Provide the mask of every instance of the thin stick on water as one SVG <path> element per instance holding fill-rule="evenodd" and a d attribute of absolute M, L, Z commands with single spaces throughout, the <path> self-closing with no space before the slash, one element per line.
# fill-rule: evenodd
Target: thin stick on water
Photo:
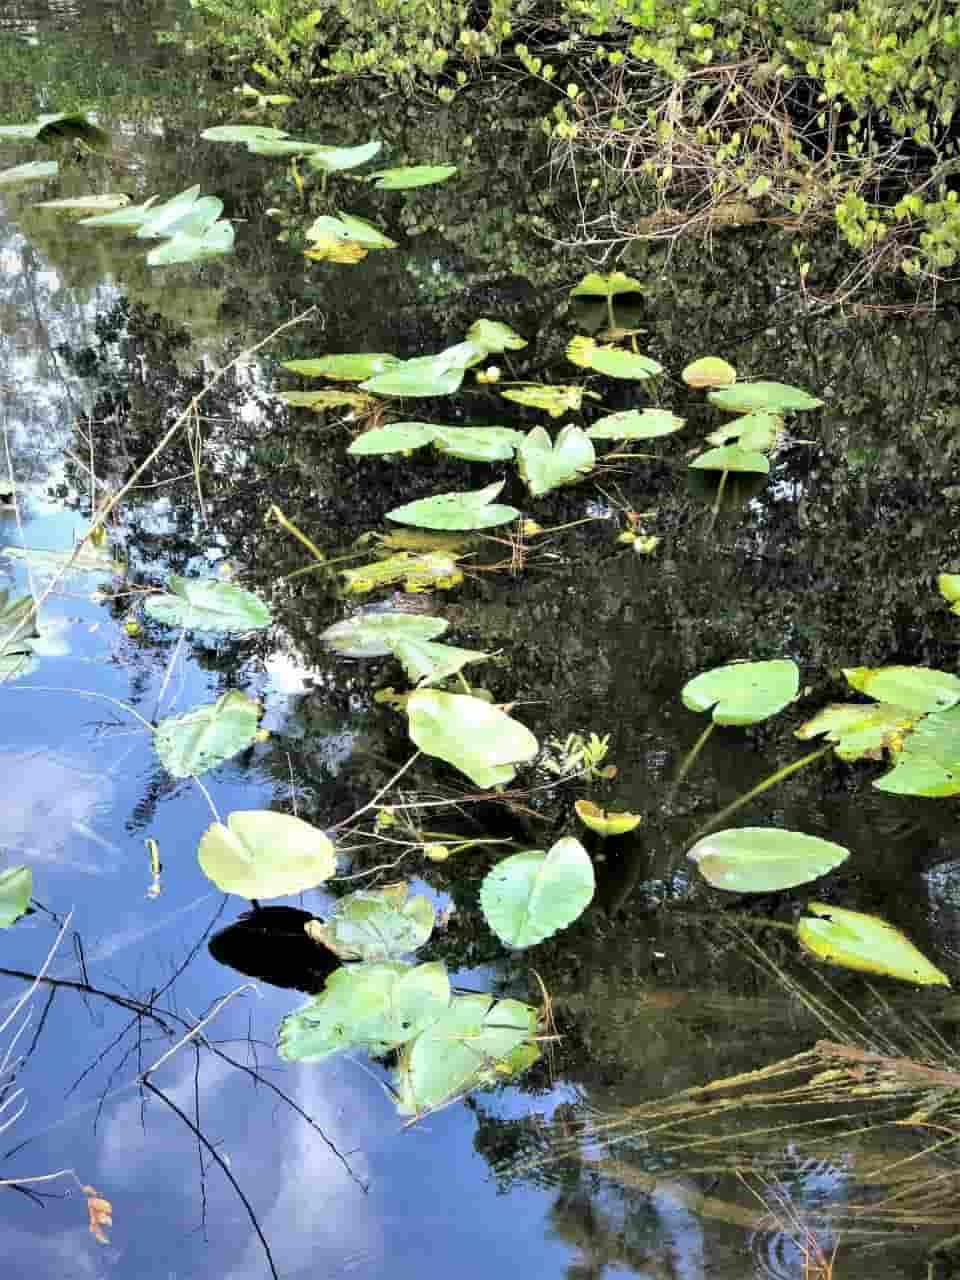
<path fill-rule="evenodd" d="M 316 306 L 311 308 L 279 326 L 258 343 L 240 353 L 215 373 L 205 385 L 190 401 L 145 460 L 137 467 L 129 479 L 104 505 L 95 515 L 84 537 L 77 542 L 72 553 L 50 581 L 39 598 L 35 597 L 30 617 L 35 617 L 40 608 L 75 562 L 79 554 L 99 528 L 103 527 L 109 516 L 160 456 L 185 424 L 190 421 L 204 398 L 235 367 L 265 347 L 284 331 L 304 322 L 316 312 Z M 22 625 L 22 621 L 0 640 L 0 653 L 14 639 Z M 0 685 L 11 678 L 7 675 L 0 678 Z"/>
<path fill-rule="evenodd" d="M 336 825 L 332 830 L 339 830 L 353 822 L 362 815 L 378 805 L 379 800 L 392 788 L 421 755 L 419 749 L 374 796 L 371 800 L 348 817 Z"/>
<path fill-rule="evenodd" d="M 167 1050 L 151 1065 L 142 1072 L 139 1079 L 144 1082 L 149 1075 L 156 1071 L 183 1047 L 202 1031 L 232 999 L 246 991 L 251 991 L 259 995 L 256 985 L 252 983 L 245 983 L 218 999 L 208 1014 L 191 1028 L 172 1046 Z"/>

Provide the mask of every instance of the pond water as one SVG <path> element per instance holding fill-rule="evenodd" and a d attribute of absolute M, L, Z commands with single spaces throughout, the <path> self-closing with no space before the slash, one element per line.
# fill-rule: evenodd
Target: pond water
<path fill-rule="evenodd" d="M 285 409 L 275 392 L 305 386 L 278 363 L 334 351 L 433 352 L 458 341 L 479 315 L 505 320 L 530 343 L 502 361 L 517 378 L 574 381 L 563 348 L 596 314 L 568 306 L 568 289 L 599 261 L 538 234 L 543 208 L 563 222 L 566 178 L 544 167 L 530 102 L 505 105 L 496 131 L 476 100 L 438 113 L 354 86 L 293 107 L 291 128 L 339 145 L 384 137 L 390 164 L 460 162 L 452 183 L 401 194 L 342 186 L 351 210 L 386 227 L 401 247 L 350 266 L 308 262 L 280 235 L 321 211 L 292 185 L 284 163 L 199 139 L 243 108 L 230 83 L 155 36 L 188 17 L 178 5 L 30 2 L 3 10 L 0 122 L 91 106 L 115 142 L 111 160 L 84 156 L 53 181 L 0 192 L 0 357 L 6 478 L 17 488 L 0 510 L 4 546 L 67 551 L 89 526 L 92 470 L 98 499 L 122 486 L 213 372 L 294 319 L 261 353 L 243 357 L 116 511 L 108 537 L 128 560 L 125 578 L 70 571 L 44 603 L 45 650 L 32 671 L 3 685 L 2 863 L 32 868 L 34 911 L 0 936 L 4 1018 L 70 918 L 15 1050 L 27 1111 L 1 1132 L 0 1177 L 12 1181 L 69 1169 L 114 1205 L 109 1244 L 92 1238 L 79 1185 L 66 1176 L 3 1196 L 4 1251 L 10 1275 L 178 1277 L 457 1276 L 805 1277 L 802 1215 L 890 1188 L 863 1172 L 920 1150 L 912 1135 L 817 1140 L 785 1110 L 763 1156 L 766 1179 L 719 1173 L 653 1133 L 607 1148 L 603 1116 L 798 1053 L 827 1033 L 798 994 L 817 979 L 777 949 L 775 931 L 738 936 L 732 922 L 747 902 L 711 892 L 683 857 L 694 829 L 800 751 L 792 730 L 818 707 L 844 697 L 843 667 L 904 663 L 954 670 L 960 626 L 935 589 L 937 572 L 957 567 L 958 317 L 951 303 L 918 318 L 860 308 L 817 313 L 793 287 L 791 239 L 752 229 L 632 255 L 643 289 L 620 317 L 673 375 L 696 355 L 720 354 L 746 373 L 804 386 L 827 402 L 774 458 L 768 482 L 716 496 L 690 486 L 684 449 L 716 421 L 675 376 L 660 401 L 689 419 L 685 437 L 643 443 L 656 455 L 532 502 L 509 467 L 435 457 L 351 459 L 340 419 Z M 501 948 L 481 916 L 477 893 L 497 846 L 432 863 L 417 854 L 381 873 L 384 845 L 354 852 L 340 875 L 406 879 L 435 902 L 443 923 L 418 958 L 445 961 L 458 988 L 538 1003 L 543 980 L 560 1038 L 527 1074 L 405 1124 L 385 1086 L 388 1070 L 357 1053 L 301 1065 L 277 1057 L 278 1023 L 323 983 L 299 944 L 299 918 L 230 952 L 211 940 L 249 908 L 202 875 L 195 849 L 215 810 L 277 808 L 329 829 L 367 802 L 411 755 L 401 718 L 373 693 L 403 679 L 394 662 L 354 663 L 326 650 L 320 632 L 355 608 L 327 575 L 299 575 L 308 553 L 265 516 L 274 503 L 328 555 L 345 554 L 400 501 L 489 483 L 505 477 L 505 497 L 557 533 L 512 573 L 508 545 L 429 606 L 452 620 L 452 642 L 499 653 L 483 680 L 543 741 L 607 733 L 617 777 L 599 787 L 556 786 L 542 769 L 520 772 L 523 803 L 463 805 L 461 830 L 540 849 L 577 830 L 572 804 L 580 794 L 643 815 L 638 831 L 614 843 L 584 838 L 596 864 L 597 899 L 578 923 L 528 953 Z M 955 800 L 905 799 L 872 788 L 881 767 L 825 759 L 756 799 L 734 822 L 779 825 L 841 842 L 852 855 L 812 896 L 885 916 L 950 975 L 960 946 L 960 871 Z M 150 270 L 141 243 L 32 208 L 33 201 L 96 191 L 170 195 L 199 182 L 238 226 L 235 253 L 198 264 Z M 676 795 L 670 783 L 704 726 L 678 696 L 692 675 L 735 658 L 792 657 L 801 667 L 800 704 L 766 725 L 716 731 Z M 209 701 L 232 689 L 262 701 L 267 738 L 195 782 L 165 773 L 144 723 Z M 173 574 L 228 575 L 272 604 L 275 626 L 240 638 L 181 633 L 143 618 L 140 595 Z M 949 996 L 833 973 L 831 980 L 890 1052 L 916 1016 L 954 1053 L 956 1013 Z M 827 1254 L 839 1238 L 835 1275 L 922 1276 L 926 1249 L 949 1228 L 922 1222 L 912 1234 L 820 1230 Z M 530 427 L 545 419 L 478 386 L 448 401 L 413 401 L 416 418 Z M 424 759 L 404 781 L 407 795 L 456 796 L 464 779 Z M 11 596 L 48 586 L 50 571 L 5 555 L 0 570 Z M 281 901 L 322 918 L 356 879 Z M 645 558 L 617 540 L 631 510 L 660 542 Z M 810 891 L 765 897 L 761 914 L 791 921 Z M 602 382 L 605 407 L 647 403 L 634 384 Z M 190 1036 L 141 1087 L 142 1074 L 211 1013 L 201 1035 Z M 40 154 L 0 147 L 1 168 Z M 146 841 L 156 841 L 162 865 L 157 891 Z M 953 1167 L 924 1156 L 944 1187 Z M 760 953 L 794 977 L 788 990 Z"/>

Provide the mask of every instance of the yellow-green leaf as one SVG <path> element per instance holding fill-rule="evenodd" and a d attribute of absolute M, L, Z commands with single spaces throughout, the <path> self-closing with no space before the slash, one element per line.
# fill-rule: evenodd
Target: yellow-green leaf
<path fill-rule="evenodd" d="M 628 812 L 605 811 L 590 800 L 580 799 L 575 804 L 575 809 L 578 816 L 588 828 L 604 836 L 613 836 L 625 834 L 635 829 L 641 822 L 641 816 Z"/>
<path fill-rule="evenodd" d="M 920 985 L 950 985 L 950 979 L 929 961 L 909 940 L 904 934 L 882 918 L 817 902 L 809 902 L 806 907 L 810 915 L 802 917 L 797 926 L 798 939 L 803 946 L 819 959 L 851 969 L 889 976 Z"/>

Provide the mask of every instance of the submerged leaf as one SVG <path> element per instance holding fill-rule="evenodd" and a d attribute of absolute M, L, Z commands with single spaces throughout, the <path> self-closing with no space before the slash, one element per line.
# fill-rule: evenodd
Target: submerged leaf
<path fill-rule="evenodd" d="M 158 724 L 154 736 L 155 747 L 165 768 L 175 777 L 195 776 L 219 765 L 229 758 L 250 747 L 256 739 L 260 710 L 259 704 L 239 691 L 233 690 L 221 696 L 216 702 L 199 706 L 182 715 L 164 719 Z"/>
<path fill-rule="evenodd" d="M 524 439 L 517 450 L 520 474 L 532 496 L 536 497 L 557 488 L 577 481 L 592 470 L 596 460 L 595 448 L 587 433 L 574 424 L 567 424 L 553 442 L 543 427 L 534 427 Z"/>
<path fill-rule="evenodd" d="M 417 689 L 407 700 L 410 738 L 419 749 L 458 768 L 480 787 L 490 787 L 507 783 L 515 776 L 514 764 L 532 760 L 539 749 L 537 739 L 523 724 L 513 719 L 504 711 L 477 697 L 448 693 L 432 689 Z"/>
<path fill-rule="evenodd" d="M 448 976 L 442 963 L 435 962 L 412 967 L 402 962 L 368 961 L 340 967 L 327 978 L 324 991 L 283 1019 L 280 1025 L 278 1050 L 281 1057 L 292 1062 L 317 1062 L 341 1050 L 358 1047 L 377 1057 L 410 1041 L 443 1014 L 450 1004 L 451 993 Z"/>
<path fill-rule="evenodd" d="M 945 710 L 960 702 L 960 678 L 950 673 L 923 667 L 893 665 L 874 669 L 862 667 L 844 669 L 844 674 L 851 687 L 878 701 L 897 705 L 914 712 L 925 713 Z"/>
<path fill-rule="evenodd" d="M 895 754 L 901 750 L 905 739 L 921 718 L 921 714 L 892 704 L 831 704 L 795 731 L 795 736 L 805 741 L 823 735 L 828 741 L 836 744 L 836 755 L 847 761 L 881 758 L 885 750 Z"/>
<path fill-rule="evenodd" d="M 165 593 L 148 596 L 144 604 L 145 611 L 152 619 L 171 626 L 180 626 L 195 630 L 237 634 L 268 627 L 273 621 L 270 609 L 250 592 L 234 584 L 211 578 L 186 578 L 171 574 Z"/>
<path fill-rule="evenodd" d="M 377 188 L 385 190 L 404 190 L 442 183 L 458 172 L 457 165 L 443 165 L 431 166 L 421 165 L 396 167 L 375 172 L 369 176 L 368 181 L 374 181 Z"/>
<path fill-rule="evenodd" d="M 333 408 L 348 407 L 360 413 L 365 412 L 377 403 L 375 398 L 360 392 L 335 389 L 324 389 L 316 391 L 296 391 L 280 393 L 277 398 L 292 408 L 307 408 L 319 413 Z"/>
<path fill-rule="evenodd" d="M 746 725 L 760 722 L 777 713 L 796 698 L 799 688 L 799 669 L 791 659 L 754 662 L 737 662 L 707 671 L 695 677 L 684 686 L 681 694 L 684 705 L 690 710 L 701 712 L 712 710 L 713 722 L 722 725 Z"/>
<path fill-rule="evenodd" d="M 784 890 L 819 878 L 849 858 L 849 850 L 838 844 L 802 833 L 770 827 L 746 827 L 715 832 L 703 837 L 688 852 L 688 856 L 711 886 L 731 892 L 760 893 Z"/>
<path fill-rule="evenodd" d="M 513 389 L 500 392 L 503 398 L 525 406 L 545 410 L 552 418 L 557 418 L 569 411 L 579 411 L 585 393 L 582 387 L 571 385 L 550 385 L 529 383 Z"/>
<path fill-rule="evenodd" d="M 204 834 L 197 851 L 203 873 L 222 890 L 251 899 L 273 898 L 301 893 L 322 883 L 337 872 L 334 846 L 323 832 L 298 817 L 270 810 L 244 810 L 230 812 L 225 825 L 215 821 Z"/>
<path fill-rule="evenodd" d="M 688 364 L 681 373 L 682 380 L 689 386 L 696 389 L 715 388 L 723 388 L 733 385 L 737 378 L 736 369 L 725 360 L 714 357 L 703 357 Z"/>
<path fill-rule="evenodd" d="M 24 864 L 0 870 L 0 928 L 6 928 L 11 925 L 27 911 L 32 893 L 32 870 Z"/>
<path fill-rule="evenodd" d="M 442 1016 L 425 1029 L 405 1049 L 397 1071 L 398 1108 L 402 1114 L 421 1115 L 484 1085 L 501 1083 L 533 1063 L 539 1055 L 536 1045 L 537 1013 L 532 1007 L 511 999 L 496 1001 L 484 993 L 456 997 Z"/>
<path fill-rule="evenodd" d="M 472 530 L 493 527 L 510 522 L 520 514 L 516 508 L 493 502 L 505 485 L 500 481 L 476 491 L 446 493 L 412 502 L 387 512 L 385 517 L 396 522 L 423 528 L 446 530 Z"/>
<path fill-rule="evenodd" d="M 903 933 L 881 918 L 816 902 L 809 902 L 806 907 L 810 915 L 802 917 L 797 926 L 797 936 L 802 945 L 819 959 L 851 969 L 889 976 L 920 985 L 950 985 L 950 979 L 932 964 L 909 940 Z"/>
<path fill-rule="evenodd" d="M 312 247 L 304 252 L 305 257 L 314 261 L 328 261 L 341 264 L 354 264 L 363 260 L 367 255 L 368 249 L 357 242 L 333 236 L 315 235 L 312 241 Z"/>
<path fill-rule="evenodd" d="M 347 591 L 354 594 L 364 594 L 377 588 L 402 581 L 404 590 L 409 592 L 424 591 L 434 586 L 440 589 L 449 589 L 463 582 L 463 575 L 457 564 L 458 557 L 438 550 L 419 554 L 400 552 L 386 559 L 339 571 L 345 582 Z"/>
<path fill-rule="evenodd" d="M 381 657 L 391 653 L 396 642 L 410 639 L 431 640 L 445 633 L 450 623 L 444 618 L 394 612 L 370 613 L 359 614 L 332 625 L 322 632 L 320 638 L 328 646 L 344 656 L 355 658 Z"/>
<path fill-rule="evenodd" d="M 434 906 L 423 896 L 408 897 L 408 885 L 401 883 L 374 890 L 359 890 L 338 900 L 326 922 L 310 921 L 305 927 L 308 936 L 344 960 L 394 960 L 416 950 L 430 938 L 435 922 Z"/>
<path fill-rule="evenodd" d="M 575 802 L 575 811 L 583 823 L 590 829 L 606 837 L 625 834 L 635 829 L 642 820 L 640 815 L 627 812 L 605 811 L 593 802 L 585 799 L 580 799 Z"/>
<path fill-rule="evenodd" d="M 529 947 L 551 936 L 577 919 L 592 900 L 595 889 L 593 865 L 581 843 L 572 836 L 557 841 L 547 853 L 535 850 L 521 852 L 501 860 L 486 876 L 480 889 L 480 902 L 486 921 L 501 940 L 508 945 L 519 948 Z"/>
<path fill-rule="evenodd" d="M 799 388 L 773 381 L 743 382 L 708 394 L 708 400 L 718 408 L 739 413 L 750 413 L 756 411 L 765 411 L 778 414 L 793 411 L 807 411 L 822 407 L 824 402 Z"/>
<path fill-rule="evenodd" d="M 654 438 L 674 433 L 685 425 L 685 419 L 678 417 L 666 410 L 649 408 L 641 411 L 635 410 L 622 411 L 598 419 L 587 431 L 587 435 L 594 439 L 623 439 L 632 440 Z"/>

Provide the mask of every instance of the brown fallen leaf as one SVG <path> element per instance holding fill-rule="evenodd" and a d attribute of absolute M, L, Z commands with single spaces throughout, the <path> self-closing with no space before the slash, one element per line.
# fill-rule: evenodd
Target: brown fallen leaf
<path fill-rule="evenodd" d="M 111 1202 L 101 1197 L 95 1188 L 89 1185 L 84 1185 L 80 1188 L 87 1198 L 87 1205 L 89 1220 L 89 1230 L 99 1244 L 110 1244 L 109 1238 L 103 1229 L 112 1227 L 113 1223 Z"/>

